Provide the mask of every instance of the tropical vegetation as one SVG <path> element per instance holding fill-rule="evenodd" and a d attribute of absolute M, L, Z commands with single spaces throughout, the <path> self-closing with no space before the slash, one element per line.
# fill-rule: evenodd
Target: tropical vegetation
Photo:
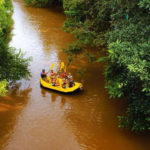
<path fill-rule="evenodd" d="M 104 57 L 100 57 L 96 60 L 96 57 L 89 54 L 87 54 L 88 57 L 99 62 L 104 61 L 107 63 L 105 71 L 106 83 L 106 87 L 109 93 L 111 98 L 121 98 L 125 97 L 127 104 L 126 114 L 123 116 L 119 116 L 119 127 L 125 128 L 129 128 L 133 131 L 139 131 L 150 130 L 150 1 L 148 0 L 113 0 L 63 0 L 62 7 L 63 5 L 64 12 L 67 17 L 64 26 L 65 31 L 75 34 L 76 40 L 73 45 L 70 45 L 68 49 L 65 49 L 65 51 L 69 56 L 69 61 L 71 58 L 79 53 L 83 52 L 82 50 L 90 47 L 99 51 L 105 48 L 106 56 Z M 54 0 L 26 0 L 26 2 L 31 3 L 45 7 L 48 4 L 53 4 Z"/>
<path fill-rule="evenodd" d="M 23 56 L 24 55 L 21 51 L 21 50 L 18 51 L 14 48 L 9 46 L 9 42 L 10 42 L 12 36 L 11 33 L 13 22 L 12 18 L 13 9 L 11 0 L 6 0 L 8 1 L 2 0 L 0 0 L 0 95 L 4 95 L 6 92 L 5 88 L 7 84 L 7 83 L 14 82 L 21 79 L 22 78 L 28 78 L 30 75 L 28 68 L 30 58 L 25 59 Z"/>

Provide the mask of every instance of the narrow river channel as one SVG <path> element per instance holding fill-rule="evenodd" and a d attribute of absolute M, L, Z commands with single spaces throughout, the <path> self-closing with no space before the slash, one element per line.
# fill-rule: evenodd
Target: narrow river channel
<path fill-rule="evenodd" d="M 39 83 L 40 73 L 43 67 L 48 71 L 51 64 L 55 62 L 55 71 L 57 70 L 61 61 L 66 61 L 67 57 L 61 50 L 67 45 L 65 44 L 73 42 L 74 39 L 72 35 L 65 33 L 62 28 L 65 17 L 61 11 L 53 8 L 49 9 L 27 7 L 23 0 L 13 0 L 14 10 L 13 18 L 14 20 L 13 38 L 11 44 L 18 49 L 20 48 L 26 53 L 26 57 L 32 56 L 33 60 L 30 66 L 32 76 L 30 81 L 23 80 L 16 85 L 5 97 L 0 99 L 0 150 L 148 150 L 150 147 L 150 136 L 146 134 L 136 134 L 126 131 L 124 131 L 118 128 L 118 121 L 116 116 L 124 112 L 123 103 L 117 100 L 113 100 L 109 99 L 107 92 L 104 88 L 103 64 L 102 66 L 95 64 L 88 64 L 84 61 L 80 60 L 76 63 L 72 64 L 69 68 L 76 80 L 84 82 L 85 90 L 84 92 L 69 95 L 65 95 L 50 91 L 41 88 Z M 76 73 L 78 69 L 86 69 L 87 71 L 85 75 L 81 77 Z"/>

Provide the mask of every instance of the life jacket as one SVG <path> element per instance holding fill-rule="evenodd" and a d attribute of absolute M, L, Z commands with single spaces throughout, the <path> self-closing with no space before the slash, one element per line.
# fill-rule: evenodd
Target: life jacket
<path fill-rule="evenodd" d="M 45 78 L 46 76 L 47 75 L 42 73 L 44 72 L 41 73 L 41 78 Z"/>

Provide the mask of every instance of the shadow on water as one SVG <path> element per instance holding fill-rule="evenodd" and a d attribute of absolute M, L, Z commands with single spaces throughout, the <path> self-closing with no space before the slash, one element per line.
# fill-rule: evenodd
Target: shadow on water
<path fill-rule="evenodd" d="M 23 90 L 19 90 L 19 87 L 22 85 L 20 84 L 16 84 L 16 86 L 9 90 L 9 93 L 4 97 L 0 97 L 0 149 L 2 150 L 5 146 L 7 143 L 7 141 L 13 132 L 13 128 L 17 121 L 17 117 L 18 115 L 22 110 L 27 103 L 28 100 L 30 96 L 30 92 L 33 90 L 30 88 L 28 88 Z"/>

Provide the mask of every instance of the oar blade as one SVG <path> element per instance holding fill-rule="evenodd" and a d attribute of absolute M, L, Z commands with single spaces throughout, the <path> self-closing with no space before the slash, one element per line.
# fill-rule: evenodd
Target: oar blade
<path fill-rule="evenodd" d="M 54 66 L 54 64 L 52 64 L 50 68 L 50 70 L 52 70 Z"/>
<path fill-rule="evenodd" d="M 60 72 L 63 68 L 64 70 L 64 62 L 61 62 L 60 67 Z"/>

